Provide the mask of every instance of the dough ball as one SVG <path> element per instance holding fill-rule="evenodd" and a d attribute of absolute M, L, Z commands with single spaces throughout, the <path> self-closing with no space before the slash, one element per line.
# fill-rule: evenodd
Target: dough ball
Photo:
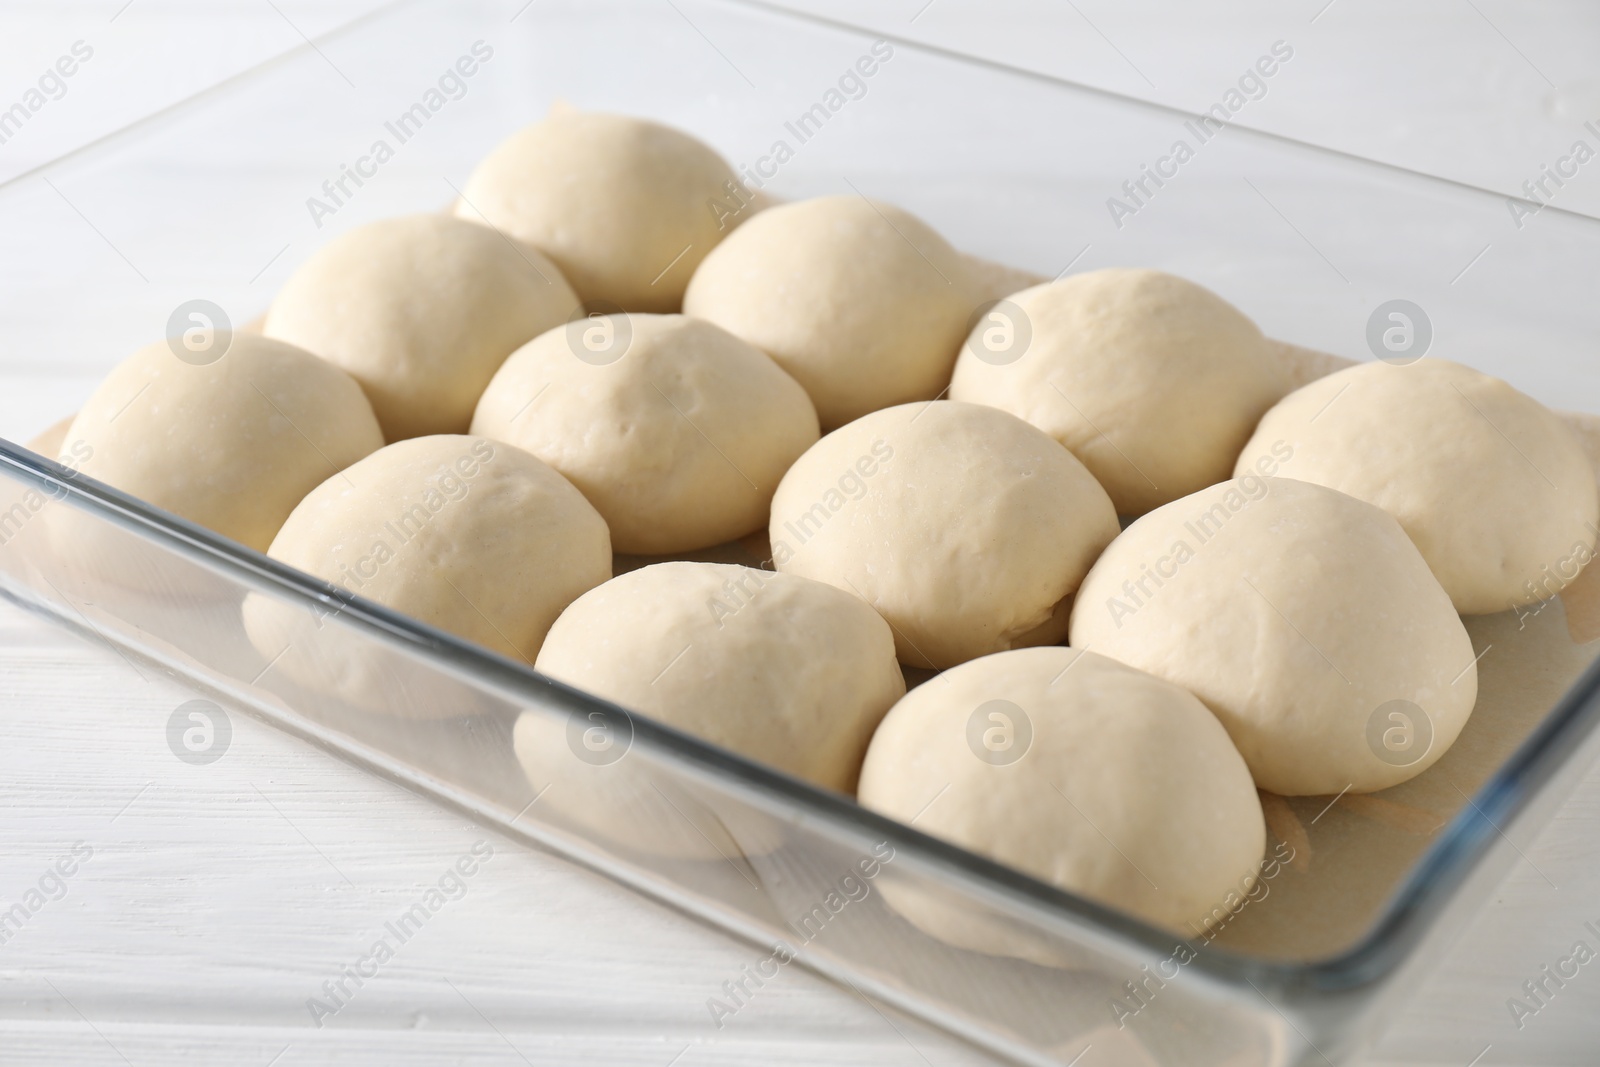
<path fill-rule="evenodd" d="M 25 444 L 28 449 L 42 456 L 57 457 L 61 451 L 76 415 L 75 414 L 64 417 L 36 435 Z"/>
<path fill-rule="evenodd" d="M 633 718 L 613 711 L 591 710 L 576 719 L 557 706 L 525 709 L 513 726 L 513 751 L 534 795 L 542 799 L 525 814 L 528 820 L 572 825 L 586 837 L 600 837 L 610 844 L 644 854 L 724 864 L 729 856 L 755 857 L 769 854 L 790 840 L 782 819 L 748 805 L 719 803 L 719 797 L 694 788 L 677 765 L 633 743 Z"/>
<path fill-rule="evenodd" d="M 89 544 L 83 528 L 98 521 L 83 513 L 62 515 L 76 510 L 69 506 L 55 507 L 64 494 L 60 490 L 38 488 L 29 482 L 8 474 L 0 477 L 0 547 L 4 547 L 9 573 L 18 580 L 42 588 L 39 574 L 53 572 L 59 589 L 68 575 L 75 579 L 87 568 L 79 553 L 102 551 L 103 540 Z M 65 438 L 76 415 L 63 418 L 27 441 L 24 447 L 42 457 L 52 459 L 67 466 L 69 479 L 77 465 Z M 102 601 L 108 590 L 102 585 L 96 591 Z M 77 527 L 64 532 L 62 525 Z"/>
<path fill-rule="evenodd" d="M 572 600 L 611 577 L 611 547 L 604 520 L 569 482 L 536 458 L 516 448 L 479 437 L 438 435 L 391 444 L 318 486 L 294 510 L 268 550 L 272 557 L 366 598 L 505 655 L 532 663 L 553 621 Z M 282 645 L 269 640 L 256 646 L 270 655 Z"/>
<path fill-rule="evenodd" d="M 548 676 L 826 788 L 852 792 L 866 746 L 883 713 L 906 692 L 888 625 L 857 598 L 804 578 L 730 565 L 671 561 L 626 573 L 578 598 L 554 624 L 534 666 Z"/>
<path fill-rule="evenodd" d="M 1206 929 L 1230 894 L 1245 896 L 1254 881 L 1265 847 L 1265 818 L 1249 770 L 1216 717 L 1189 692 L 1094 653 L 1052 646 L 1005 652 L 972 660 L 921 685 L 893 707 L 874 735 L 861 775 L 859 799 L 864 806 L 922 830 L 1055 885 L 1189 936 Z"/>
<path fill-rule="evenodd" d="M 991 405 L 1021 417 L 1060 441 L 1084 463 L 1109 493 L 1120 515 L 1137 515 L 1228 478 L 1235 460 L 1261 415 L 1289 389 L 1285 367 L 1254 323 L 1218 296 L 1189 281 L 1154 270 L 1106 269 L 1076 275 L 1014 294 L 978 321 L 959 356 L 950 389 L 951 399 Z"/>
<path fill-rule="evenodd" d="M 607 520 L 616 552 L 666 555 L 705 548 L 741 537 L 765 525 L 773 492 L 786 470 L 818 437 L 817 416 L 804 390 L 763 353 L 714 325 L 679 315 L 618 314 L 578 321 L 566 329 L 547 332 L 517 351 L 496 374 L 478 405 L 471 431 L 521 447 L 544 460 L 574 483 Z"/>
<path fill-rule="evenodd" d="M 1228 730 L 1261 788 L 1286 796 L 1375 791 L 1405 781 L 1431 766 L 1453 743 L 1474 707 L 1477 689 L 1475 654 L 1466 630 L 1421 556 L 1393 518 L 1369 504 L 1318 485 L 1253 473 L 1166 505 L 1135 522 L 1107 549 L 1083 583 L 1072 613 L 1070 642 L 1183 686 L 1207 704 Z"/>
<path fill-rule="evenodd" d="M 893 627 L 899 659 L 910 665 L 943 669 L 976 657 L 1024 645 L 1054 643 L 1065 634 L 1069 599 L 1100 552 L 1119 533 L 1110 498 L 1078 460 L 1046 435 L 1004 411 L 972 404 L 938 401 L 903 405 L 875 412 L 825 436 L 793 465 L 774 495 L 770 532 L 774 563 L 780 571 L 824 581 L 871 603 Z"/>
<path fill-rule="evenodd" d="M 259 551 L 265 551 L 298 502 L 323 481 L 383 446 L 378 421 L 356 381 L 343 371 L 292 345 L 250 334 L 217 335 L 216 346 L 227 345 L 220 358 L 198 364 L 179 358 L 165 340 L 143 347 L 111 371 L 75 417 L 61 444 L 60 461 L 112 486 Z"/>
<path fill-rule="evenodd" d="M 1091 947 L 1072 942 L 1070 933 L 1043 937 L 1038 926 L 1004 905 L 975 906 L 969 891 L 958 885 L 948 885 L 916 870 L 898 870 L 890 863 L 876 884 L 889 908 L 919 930 L 947 944 L 985 955 L 1020 959 L 1052 969 L 1094 971 L 1104 962 Z"/>
<path fill-rule="evenodd" d="M 709 147 L 689 135 L 644 119 L 566 109 L 519 131 L 500 143 L 471 174 L 455 213 L 472 222 L 485 222 L 538 248 L 555 261 L 585 302 L 603 301 L 625 310 L 672 313 L 680 309 L 685 287 L 697 266 L 744 215 L 733 193 L 743 187 L 730 166 Z"/>
<path fill-rule="evenodd" d="M 704 260 L 684 296 L 684 312 L 714 322 L 768 353 L 808 391 L 826 431 L 893 404 L 936 398 L 944 389 L 976 303 L 975 286 L 964 259 L 925 223 L 901 209 L 852 195 L 813 199 L 771 208 L 752 217 Z"/>
<path fill-rule="evenodd" d="M 362 384 L 388 440 L 466 432 L 478 397 L 506 357 L 529 339 L 568 320 L 577 308 L 577 298 L 559 271 L 545 256 L 492 230 L 444 215 L 416 215 L 377 222 L 346 232 L 316 252 L 289 279 L 266 314 L 264 334 L 298 345 L 345 369 Z"/>
<path fill-rule="evenodd" d="M 1298 389 L 1266 414 L 1237 462 L 1241 472 L 1274 457 L 1283 476 L 1328 486 L 1384 509 L 1400 521 L 1461 614 L 1490 614 L 1549 599 L 1573 581 L 1594 554 L 1600 510 L 1594 471 L 1575 432 L 1561 417 L 1504 382 L 1450 361 L 1427 359 L 1403 367 L 1379 361 L 1356 365 Z"/>

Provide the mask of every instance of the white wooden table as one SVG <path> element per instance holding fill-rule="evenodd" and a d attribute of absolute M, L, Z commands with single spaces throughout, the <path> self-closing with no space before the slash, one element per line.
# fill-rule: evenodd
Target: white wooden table
<path fill-rule="evenodd" d="M 0 621 L 0 912 L 43 883 L 42 903 L 19 928 L 0 933 L 0 1064 L 514 1064 L 960 1064 L 984 1058 L 925 1027 L 874 1008 L 799 968 L 788 968 L 724 1029 L 714 1027 L 705 1003 L 752 950 L 558 859 L 501 841 L 418 798 L 240 716 L 225 756 L 203 767 L 178 760 L 168 746 L 167 719 L 186 693 L 110 652 L 4 608 Z M 1413 11 L 1398 23 L 1372 5 L 1347 0 L 1317 18 L 1318 104 L 1274 103 L 1261 122 L 1308 138 L 1492 186 L 1537 170 L 1573 113 L 1600 112 L 1600 84 L 1593 80 L 1595 12 L 1558 3 L 1520 20 L 1507 5 Z M 1600 919 L 1600 775 L 1592 775 L 1546 833 L 1519 844 L 1527 856 L 1439 973 L 1413 991 L 1374 1063 L 1467 1065 L 1512 1064 L 1600 1064 L 1600 963 L 1586 969 L 1519 1032 L 1504 1002 Z M 0 17 L 0 97 L 27 83 L 88 25 L 110 30 L 100 67 L 58 104 L 49 130 L 0 149 L 0 182 L 88 141 L 358 14 L 368 3 L 190 6 L 170 0 L 65 4 L 11 2 Z M 1003 3 L 981 16 L 975 0 L 873 5 L 861 18 L 903 20 L 927 40 L 1051 69 L 1123 91 L 1184 99 L 1276 35 L 1277 5 L 1222 4 L 1203 17 L 1134 19 L 1103 4 Z M 455 900 L 319 1029 L 306 1004 L 453 863 L 483 840 L 495 851 Z M 0 341 L 0 435 L 22 440 L 76 406 L 94 382 L 6 348 Z M 1573 203 L 1600 204 L 1600 170 L 1572 190 Z M 56 886 L 51 866 L 76 848 L 80 864 Z M 1373 47 L 1411 69 L 1370 66 Z M 1160 85 L 1146 84 L 1133 64 L 1161 71 Z"/>

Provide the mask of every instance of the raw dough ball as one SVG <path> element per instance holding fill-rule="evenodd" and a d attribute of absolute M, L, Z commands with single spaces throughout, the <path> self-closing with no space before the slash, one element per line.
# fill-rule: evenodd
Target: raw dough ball
<path fill-rule="evenodd" d="M 561 707 L 532 707 L 523 711 L 512 731 L 512 750 L 539 803 L 527 812 L 525 821 L 577 824 L 585 835 L 641 853 L 722 864 L 728 856 L 762 856 L 785 844 L 782 820 L 738 803 L 718 803 L 718 793 L 703 793 L 683 777 L 682 768 L 634 743 L 634 719 L 615 710 L 592 710 L 574 721 Z"/>
<path fill-rule="evenodd" d="M 731 565 L 671 561 L 626 573 L 577 599 L 554 624 L 534 666 L 553 678 L 824 787 L 852 792 L 865 748 L 883 713 L 906 692 L 888 625 L 855 597 L 807 579 Z"/>
<path fill-rule="evenodd" d="M 472 222 L 484 221 L 536 247 L 556 262 L 585 302 L 604 301 L 626 310 L 677 312 L 689 279 L 709 251 L 744 217 L 734 193 L 743 187 L 728 164 L 705 144 L 675 129 L 632 117 L 566 110 L 519 130 L 496 147 L 471 174 L 455 213 Z"/>
<path fill-rule="evenodd" d="M 1504 382 L 1450 361 L 1426 359 L 1406 367 L 1373 361 L 1327 376 L 1294 392 L 1266 414 L 1238 461 L 1242 471 L 1275 449 L 1293 454 L 1281 462 L 1282 475 L 1327 486 L 1381 507 L 1398 519 L 1462 614 L 1490 614 L 1549 599 L 1573 581 L 1594 554 L 1600 510 L 1594 471 L 1575 432 L 1562 418 Z"/>
<path fill-rule="evenodd" d="M 72 422 L 61 446 L 61 463 L 262 552 L 300 500 L 322 482 L 384 444 L 373 411 L 357 383 L 343 371 L 294 346 L 250 334 L 233 333 L 221 358 L 200 365 L 178 358 L 166 340 L 143 347 L 111 371 Z"/>
<path fill-rule="evenodd" d="M 1065 634 L 1069 599 L 1102 549 L 1119 533 L 1110 499 L 1079 461 L 1043 433 L 998 409 L 946 401 L 902 405 L 871 414 L 827 435 L 794 464 L 774 495 L 770 533 L 774 563 L 782 571 L 828 582 L 871 603 L 894 628 L 899 659 L 913 666 L 946 668 L 979 656 L 1024 645 L 1054 643 Z"/>
<path fill-rule="evenodd" d="M 1058 886 L 1191 937 L 1221 914 L 1229 894 L 1245 896 L 1254 881 L 1265 847 L 1265 818 L 1248 768 L 1218 720 L 1191 693 L 1094 653 L 1064 648 L 1032 648 L 982 657 L 942 674 L 911 692 L 888 713 L 874 736 L 861 775 L 859 798 L 864 806 L 930 833 Z"/>
<path fill-rule="evenodd" d="M 86 569 L 79 552 L 104 554 L 104 537 L 90 543 L 84 529 L 91 524 L 106 525 L 85 513 L 69 514 L 77 509 L 52 507 L 65 495 L 60 490 L 39 488 L 9 473 L 0 476 L 0 546 L 5 549 L 6 569 L 15 579 L 43 589 L 39 575 L 52 573 L 59 589 L 66 574 L 75 578 Z M 58 461 L 68 468 L 67 477 L 71 477 L 82 457 L 75 457 L 65 438 L 76 415 L 61 419 L 26 442 L 26 448 L 40 456 Z M 101 584 L 95 593 L 103 601 L 108 590 Z M 64 532 L 62 526 L 75 527 Z"/>
<path fill-rule="evenodd" d="M 569 482 L 536 458 L 516 448 L 479 437 L 444 435 L 413 439 L 387 446 L 317 487 L 294 510 L 268 550 L 273 558 L 376 602 L 505 655 L 532 663 L 553 621 L 576 597 L 611 577 L 611 548 L 604 520 Z M 256 643 L 265 654 L 277 653 L 282 644 L 271 640 Z"/>
<path fill-rule="evenodd" d="M 612 844 L 651 855 L 722 863 L 730 856 L 761 856 L 783 846 L 786 837 L 782 822 L 744 804 L 719 802 L 725 798 L 696 789 L 675 765 L 633 743 L 632 718 L 615 712 L 591 711 L 576 721 L 560 708 L 535 707 L 523 711 L 513 727 L 513 749 L 532 793 L 542 798 L 525 814 L 528 821 L 574 824 L 588 837 L 599 837 Z"/>
<path fill-rule="evenodd" d="M 1106 269 L 1076 275 L 1015 294 L 977 323 L 957 361 L 950 391 L 951 399 L 987 404 L 1011 412 L 1050 434 L 1074 453 L 1107 489 L 1120 514 L 1137 515 L 1227 478 L 1240 451 L 1261 415 L 1289 389 L 1283 362 L 1252 321 L 1210 291 L 1178 277 L 1152 270 Z"/>
<path fill-rule="evenodd" d="M 1207 704 L 1223 722 L 1262 789 L 1289 796 L 1373 791 L 1397 784 L 1426 770 L 1451 746 L 1472 711 L 1478 690 L 1474 651 L 1460 619 L 1415 547 L 1392 517 L 1372 506 L 1321 486 L 1253 473 L 1164 506 L 1134 523 L 1106 550 L 1082 584 L 1072 615 L 1069 641 L 1183 686 Z"/>
<path fill-rule="evenodd" d="M 705 259 L 684 296 L 685 313 L 712 321 L 768 353 L 809 392 L 825 431 L 892 404 L 935 398 L 949 382 L 951 369 L 976 302 L 976 288 L 964 259 L 921 220 L 898 208 L 853 196 L 834 196 L 778 206 L 754 216 Z"/>
<path fill-rule="evenodd" d="M 478 405 L 471 431 L 527 449 L 570 479 L 605 517 L 618 553 L 663 554 L 701 549 L 740 537 L 765 525 L 773 492 L 788 467 L 819 438 L 816 414 L 804 390 L 763 353 L 714 325 L 677 315 L 620 314 L 587 320 L 540 336 L 513 355 L 495 376 Z"/>
<path fill-rule="evenodd" d="M 60 419 L 28 441 L 26 447 L 38 454 L 49 457 L 55 457 L 60 454 L 76 414 Z"/>
<path fill-rule="evenodd" d="M 377 222 L 346 232 L 318 251 L 291 276 L 268 310 L 263 333 L 299 345 L 350 372 L 367 392 L 387 440 L 466 431 L 479 396 L 506 357 L 529 339 L 568 320 L 579 302 L 558 269 L 535 249 L 519 245 L 492 230 L 444 215 L 416 215 Z"/>

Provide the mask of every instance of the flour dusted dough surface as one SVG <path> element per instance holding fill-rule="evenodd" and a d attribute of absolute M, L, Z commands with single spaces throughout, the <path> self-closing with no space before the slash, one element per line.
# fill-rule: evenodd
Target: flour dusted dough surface
<path fill-rule="evenodd" d="M 1318 485 L 1253 473 L 1164 506 L 1134 523 L 1102 555 L 1080 588 L 1071 619 L 1070 644 L 1114 658 L 1190 690 L 1221 718 L 1262 789 L 1289 796 L 1374 791 L 1405 781 L 1430 767 L 1454 741 L 1476 702 L 1477 678 L 1472 645 L 1447 596 L 1397 521 L 1372 505 Z M 1388 730 L 1391 701 L 1411 701 L 1432 726 L 1426 753 L 1403 765 L 1381 757 L 1369 737 L 1375 714 Z"/>
<path fill-rule="evenodd" d="M 529 339 L 567 320 L 577 307 L 577 298 L 555 265 L 534 248 L 523 246 L 490 229 L 444 215 L 414 215 L 375 222 L 347 232 L 320 249 L 288 279 L 269 310 L 263 327 L 265 335 L 294 343 L 345 369 L 362 384 L 389 442 L 422 435 L 466 432 L 478 397 L 506 357 Z"/>
<path fill-rule="evenodd" d="M 857 598 L 811 579 L 729 565 L 670 561 L 623 574 L 577 599 L 554 624 L 537 659 L 536 669 L 561 681 L 822 786 L 852 792 L 866 745 L 883 714 L 905 691 L 888 625 Z"/>
<path fill-rule="evenodd" d="M 1012 334 L 987 335 L 988 330 L 1008 324 L 986 318 L 978 323 L 958 357 L 950 390 L 951 399 L 989 404 L 1011 412 L 1047 432 L 1076 454 L 1109 492 L 1120 514 L 1137 515 L 1226 478 L 1257 420 L 1288 388 L 1281 360 L 1253 322 L 1219 297 L 1184 279 L 1153 270 L 1105 269 L 1072 276 L 1016 293 L 997 311 L 1022 321 L 1010 323 Z"/>
<path fill-rule="evenodd" d="M 700 262 L 746 214 L 719 212 L 714 205 L 733 203 L 730 184 L 739 182 L 729 165 L 707 145 L 677 130 L 636 118 L 564 108 L 506 138 L 474 170 L 455 209 L 460 218 L 488 224 L 538 248 L 557 263 L 584 302 L 606 301 L 615 310 L 674 312 L 680 309 L 685 287 Z"/>
<path fill-rule="evenodd" d="M 1070 452 L 1023 421 L 997 409 L 947 400 L 903 405 L 873 413 L 825 436 L 793 465 L 775 493 L 769 534 L 777 569 L 827 582 L 870 602 L 893 626 L 900 660 L 912 666 L 946 668 L 976 657 L 1022 645 L 1052 643 L 1065 633 L 1066 603 L 1099 553 L 1119 532 L 1114 510 L 1104 490 Z"/>
<path fill-rule="evenodd" d="M 618 314 L 547 332 L 517 351 L 500 369 L 478 404 L 472 432 L 527 449 L 569 478 L 607 519 L 616 552 L 662 554 L 702 549 L 738 538 L 764 526 L 777 483 L 796 458 L 818 439 L 818 418 L 804 390 L 765 354 L 712 324 L 678 315 Z"/>
<path fill-rule="evenodd" d="M 222 357 L 201 365 L 180 359 L 165 340 L 145 346 L 114 368 L 96 389 L 58 443 L 62 461 L 99 480 L 263 552 L 301 498 L 327 478 L 382 446 L 382 438 L 371 408 L 357 383 L 341 370 L 292 345 L 247 334 L 233 334 Z"/>
<path fill-rule="evenodd" d="M 1217 719 L 1189 692 L 1094 653 L 1054 647 L 1005 652 L 972 660 L 921 685 L 893 707 L 873 738 L 862 773 L 859 798 L 864 806 L 933 834 L 1046 881 L 1192 937 L 1250 891 L 1265 848 L 1262 808 L 1247 767 Z"/>
<path fill-rule="evenodd" d="M 803 385 L 815 403 L 824 430 L 833 429 L 870 412 L 907 401 L 932 399 L 943 391 L 981 290 L 963 257 L 925 223 L 901 209 L 853 195 L 818 198 L 769 208 L 746 222 L 708 256 L 691 281 L 684 299 L 685 313 L 712 321 L 768 353 Z"/>
<path fill-rule="evenodd" d="M 1281 466 L 1282 475 L 1326 485 L 1379 506 L 1399 520 L 1463 615 L 1493 613 L 1549 599 L 1574 580 L 1593 555 L 1600 516 L 1593 469 L 1571 424 L 1506 383 L 1456 363 L 1425 358 L 1411 365 L 1369 362 L 1323 377 L 1287 396 L 1265 416 L 1237 462 L 1243 471 L 1280 441 L 1294 450 Z"/>

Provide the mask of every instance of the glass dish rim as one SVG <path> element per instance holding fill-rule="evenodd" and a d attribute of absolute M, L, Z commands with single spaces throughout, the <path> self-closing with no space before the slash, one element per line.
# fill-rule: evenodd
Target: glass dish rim
<path fill-rule="evenodd" d="M 579 718 L 594 710 L 624 715 L 633 727 L 633 741 L 678 768 L 761 797 L 766 807 L 783 806 L 858 837 L 886 840 L 924 863 L 1049 918 L 1071 920 L 1138 952 L 1160 955 L 1170 951 L 1175 939 L 1193 945 L 1195 941 L 1044 882 L 864 808 L 851 798 L 808 783 L 541 675 L 530 667 L 342 589 L 77 472 L 1 437 L 0 469 L 60 504 L 68 497 L 80 508 L 184 559 L 251 588 L 266 590 L 325 616 L 336 615 L 368 637 L 515 700 L 535 702 Z M 1268 985 L 1283 994 L 1355 992 L 1387 978 L 1425 937 L 1442 908 L 1429 908 L 1463 887 L 1490 851 L 1502 825 L 1522 812 L 1600 721 L 1600 663 L 1592 663 L 1509 758 L 1443 828 L 1391 894 L 1367 932 L 1344 951 L 1320 959 L 1293 961 L 1258 958 L 1210 944 L 1189 966 L 1227 986 Z M 399 783 L 439 804 L 452 801 L 415 779 Z M 357 753 L 331 743 L 335 753 L 373 773 L 383 774 Z M 540 842 L 565 860 L 598 870 L 584 858 Z M 491 820 L 493 830 L 526 836 L 510 822 Z"/>

